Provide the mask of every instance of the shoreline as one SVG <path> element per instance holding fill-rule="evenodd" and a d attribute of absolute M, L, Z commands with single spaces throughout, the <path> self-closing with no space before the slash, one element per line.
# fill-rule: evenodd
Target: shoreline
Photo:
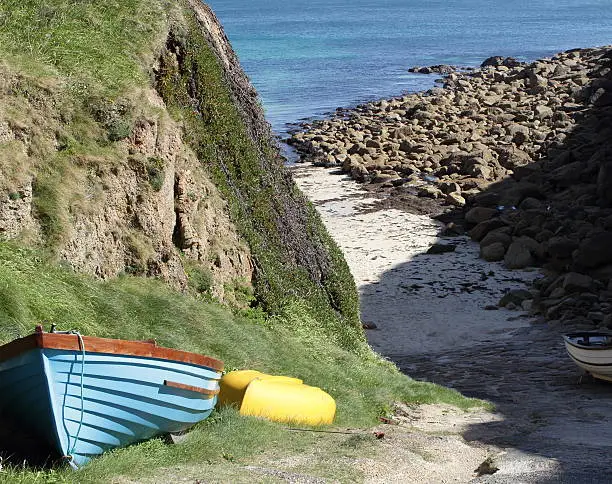
<path fill-rule="evenodd" d="M 301 165 L 292 170 L 294 179 L 316 206 L 328 229 L 343 251 L 358 284 L 364 322 L 374 322 L 378 328 L 365 331 L 370 344 L 412 378 L 432 382 L 456 389 L 465 395 L 490 401 L 497 407 L 493 413 L 487 411 L 463 412 L 441 405 L 421 405 L 395 409 L 399 426 L 380 425 L 376 430 L 385 434 L 381 456 L 360 459 L 366 482 L 471 482 L 496 483 L 582 482 L 607 483 L 612 479 L 612 471 L 604 468 L 595 476 L 592 471 L 608 459 L 612 438 L 611 385 L 583 377 L 564 351 L 559 329 L 517 311 L 485 309 L 509 283 L 522 287 L 536 272 L 504 270 L 499 263 L 476 262 L 486 269 L 482 272 L 473 266 L 479 246 L 465 237 L 451 238 L 458 245 L 454 252 L 424 255 L 431 243 L 439 242 L 437 235 L 439 226 L 428 217 L 397 210 L 371 210 L 377 200 L 351 179 L 331 174 L 329 170 Z M 484 461 L 496 470 L 492 475 L 478 475 L 476 471 Z M 436 297 L 448 292 L 446 299 Z"/>
<path fill-rule="evenodd" d="M 299 166 L 292 168 L 294 180 L 315 206 L 332 236 L 343 250 L 359 291 L 363 323 L 376 325 L 376 329 L 366 330 L 368 341 L 375 351 L 389 358 L 398 355 L 432 353 L 471 344 L 473 332 L 481 339 L 510 337 L 512 330 L 528 326 L 527 314 L 495 307 L 507 289 L 523 289 L 539 275 L 536 271 L 509 271 L 497 263 L 492 264 L 478 259 L 477 245 L 464 236 L 450 237 L 440 236 L 442 225 L 425 215 L 417 215 L 394 209 L 373 210 L 378 201 L 351 179 L 318 168 Z M 428 255 L 427 251 L 435 244 L 456 245 L 454 252 Z"/>
<path fill-rule="evenodd" d="M 583 321 L 591 328 L 612 328 L 612 255 L 606 255 L 606 248 L 612 241 L 612 171 L 608 166 L 608 152 L 612 152 L 612 140 L 607 130 L 612 121 L 612 47 L 575 49 L 527 64 L 499 57 L 488 58 L 480 69 L 470 73 L 449 73 L 443 88 L 362 105 L 331 118 L 306 125 L 305 130 L 294 134 L 291 142 L 302 155 L 302 160 L 318 166 L 338 169 L 383 200 L 380 204 L 413 212 L 439 215 L 452 233 L 467 234 L 480 244 L 479 256 L 490 262 L 502 262 L 508 269 L 542 267 L 546 276 L 535 285 L 531 308 L 546 318 L 570 326 Z"/>
<path fill-rule="evenodd" d="M 422 423 L 424 433 L 447 432 L 455 438 L 442 444 L 451 460 L 462 452 L 463 466 L 449 466 L 449 459 L 439 464 L 447 481 L 499 483 L 528 482 L 611 482 L 612 472 L 599 464 L 608 461 L 612 437 L 612 385 L 585 377 L 565 353 L 560 333 L 606 326 L 612 319 L 612 255 L 608 261 L 608 234 L 612 235 L 612 208 L 598 198 L 598 182 L 612 189 L 612 177 L 601 182 L 576 159 L 567 159 L 567 151 L 591 161 L 601 172 L 607 166 L 597 158 L 600 149 L 612 149 L 612 140 L 601 139 L 606 125 L 612 127 L 612 52 L 610 48 L 610 70 L 600 64 L 595 80 L 610 77 L 610 90 L 592 90 L 582 104 L 570 101 L 540 120 L 561 121 L 540 144 L 532 131 L 517 130 L 502 143 L 502 149 L 512 145 L 521 152 L 510 169 L 500 163 L 501 149 L 488 157 L 472 152 L 458 154 L 484 168 L 481 178 L 460 173 L 454 180 L 437 175 L 435 165 L 425 166 L 426 149 L 407 150 L 411 163 L 422 162 L 412 179 L 394 184 L 398 177 L 370 182 L 385 171 L 366 167 L 367 154 L 379 148 L 381 125 L 366 125 L 363 112 L 356 115 L 360 128 L 323 121 L 311 140 L 324 148 L 320 167 L 302 163 L 290 167 L 295 182 L 315 205 L 331 235 L 343 251 L 359 288 L 362 318 L 370 346 L 413 378 L 457 389 L 464 395 L 488 400 L 496 406 L 495 412 L 467 425 L 433 417 Z M 393 199 L 430 198 L 432 209 L 448 199 L 431 196 L 441 183 L 457 184 L 465 203 L 447 203 L 446 215 L 462 221 L 459 227 L 446 226 L 424 214 L 411 213 Z M 338 146 L 330 138 L 351 131 L 371 134 L 347 146 L 345 159 L 337 162 Z M 497 470 L 491 475 L 475 476 L 470 463 L 483 452 Z M 360 183 L 355 182 L 353 155 L 361 156 L 367 175 Z M 371 119 L 384 118 L 387 107 L 375 102 Z M 547 148 L 536 161 L 528 152 L 536 145 Z M 422 454 L 440 447 L 430 442 L 418 447 Z M 505 308 L 500 308 L 502 294 L 515 297 Z M 438 96 L 416 97 L 434 107 Z M 501 256 L 487 257 L 488 246 L 501 250 Z M 417 446 L 418 435 L 401 443 L 405 447 Z M 356 144 L 366 149 L 366 154 L 347 153 Z M 403 138 L 412 149 L 416 144 L 412 132 Z M 508 253 L 523 256 L 522 263 L 514 265 Z M 472 188 L 463 189 L 458 180 L 472 179 Z M 450 145 L 464 146 L 475 141 L 458 139 Z M 610 92 L 610 104 L 601 105 L 602 96 Z M 368 482 L 384 482 L 370 473 Z M 547 317 L 535 319 L 534 308 Z M 401 457 L 395 459 L 398 469 L 403 470 Z M 407 184 L 411 191 L 393 191 Z M 581 89 L 592 87 L 587 77 Z M 425 124 L 432 119 L 425 116 L 417 121 Z M 495 176 L 487 180 L 485 167 Z M 506 172 L 494 173 L 499 164 Z M 326 141 L 322 127 L 330 130 Z M 439 178 L 427 181 L 423 174 Z M 437 253 L 426 253 L 439 245 Z"/>

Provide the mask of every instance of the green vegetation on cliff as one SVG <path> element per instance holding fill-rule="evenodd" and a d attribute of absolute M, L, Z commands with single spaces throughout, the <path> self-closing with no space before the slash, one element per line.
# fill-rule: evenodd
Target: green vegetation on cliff
<path fill-rule="evenodd" d="M 228 201 L 233 219 L 248 242 L 256 263 L 255 293 L 267 311 L 275 315 L 287 304 L 300 301 L 311 316 L 329 326 L 329 334 L 338 344 L 356 350 L 361 346 L 357 294 L 351 275 L 340 251 L 325 230 L 316 212 L 285 173 L 281 161 L 269 145 L 258 149 L 257 141 L 250 138 L 236 102 L 228 87 L 217 57 L 210 49 L 194 14 L 186 11 L 184 24 L 173 26 L 161 58 L 157 78 L 157 88 L 174 115 L 185 122 L 187 140 L 199 159 L 211 172 L 217 185 Z"/>
<path fill-rule="evenodd" d="M 56 132 L 56 141 L 47 133 L 48 142 L 33 150 L 41 165 L 32 167 L 37 173 L 33 202 L 42 227 L 46 245 L 52 249 L 60 246 L 70 228 L 74 202 L 89 205 L 88 194 L 78 192 L 88 170 L 96 170 L 96 159 L 114 165 L 122 155 L 117 143 L 131 134 L 138 112 L 149 111 L 132 92 L 150 87 L 151 80 L 176 120 L 184 124 L 184 138 L 229 205 L 229 214 L 251 251 L 254 264 L 254 286 L 256 302 L 269 314 L 279 314 L 285 306 L 299 303 L 341 345 L 360 352 L 363 348 L 355 287 L 345 261 L 316 214 L 285 171 L 262 119 L 255 119 L 261 110 L 255 99 L 246 109 L 231 87 L 243 81 L 239 73 L 225 71 L 219 57 L 219 46 L 214 47 L 201 18 L 187 2 L 144 1 L 136 0 L 114 3 L 53 0 L 44 4 L 32 1 L 1 0 L 3 14 L 0 18 L 0 52 L 11 69 L 25 73 L 22 90 L 30 105 L 32 96 L 41 98 L 42 112 Z M 125 269 L 139 274 L 146 265 L 146 251 L 135 246 L 135 262 Z M 149 179 L 153 190 L 160 190 L 162 169 Z M 52 86 L 47 90 L 38 83 L 42 77 Z M 238 85 L 238 89 L 249 89 L 250 85 Z"/>

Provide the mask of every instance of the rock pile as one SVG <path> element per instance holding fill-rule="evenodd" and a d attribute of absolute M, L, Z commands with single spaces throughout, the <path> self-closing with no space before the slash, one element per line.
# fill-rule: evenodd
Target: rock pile
<path fill-rule="evenodd" d="M 540 310 L 550 319 L 585 319 L 600 326 L 612 327 L 612 47 L 571 50 L 527 65 L 518 63 L 514 59 L 490 58 L 476 71 L 469 73 L 451 72 L 445 79 L 444 88 L 435 88 L 427 92 L 362 105 L 334 117 L 304 126 L 305 130 L 292 135 L 291 142 L 310 161 L 325 166 L 338 166 L 356 180 L 395 195 L 409 192 L 441 203 L 461 212 L 470 236 L 481 244 L 481 256 L 488 261 L 502 261 L 511 269 L 541 264 L 548 275 L 539 281 L 527 306 Z"/>

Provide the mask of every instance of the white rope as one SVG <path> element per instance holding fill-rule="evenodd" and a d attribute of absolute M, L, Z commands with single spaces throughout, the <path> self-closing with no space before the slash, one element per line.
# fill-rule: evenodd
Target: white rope
<path fill-rule="evenodd" d="M 80 398 L 81 404 L 79 425 L 75 436 L 73 445 L 69 450 L 66 456 L 69 464 L 73 469 L 77 470 L 78 466 L 74 462 L 74 458 L 73 454 L 79 439 L 79 437 L 84 418 L 84 386 L 85 354 L 85 345 L 82 336 L 79 331 L 74 330 L 66 331 L 56 331 L 53 326 L 51 332 L 62 334 L 73 334 L 77 336 L 82 355 L 81 362 L 80 385 Z M 70 435 L 68 435 L 69 444 L 70 442 Z"/>
<path fill-rule="evenodd" d="M 80 348 L 82 352 L 81 366 L 80 385 L 80 402 L 81 400 L 80 419 L 79 424 L 72 449 L 69 452 L 69 456 L 71 457 L 77 445 L 84 418 L 84 380 L 85 358 L 85 347 L 83 339 L 81 335 L 78 331 L 75 331 L 71 334 L 76 334 L 78 338 Z"/>

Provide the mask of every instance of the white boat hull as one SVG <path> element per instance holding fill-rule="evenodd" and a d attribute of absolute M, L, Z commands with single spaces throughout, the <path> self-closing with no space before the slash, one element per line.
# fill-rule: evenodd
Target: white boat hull
<path fill-rule="evenodd" d="M 593 377 L 605 380 L 612 381 L 612 335 L 605 333 L 575 333 L 564 336 L 566 350 L 571 359 L 581 368 L 590 373 Z"/>

